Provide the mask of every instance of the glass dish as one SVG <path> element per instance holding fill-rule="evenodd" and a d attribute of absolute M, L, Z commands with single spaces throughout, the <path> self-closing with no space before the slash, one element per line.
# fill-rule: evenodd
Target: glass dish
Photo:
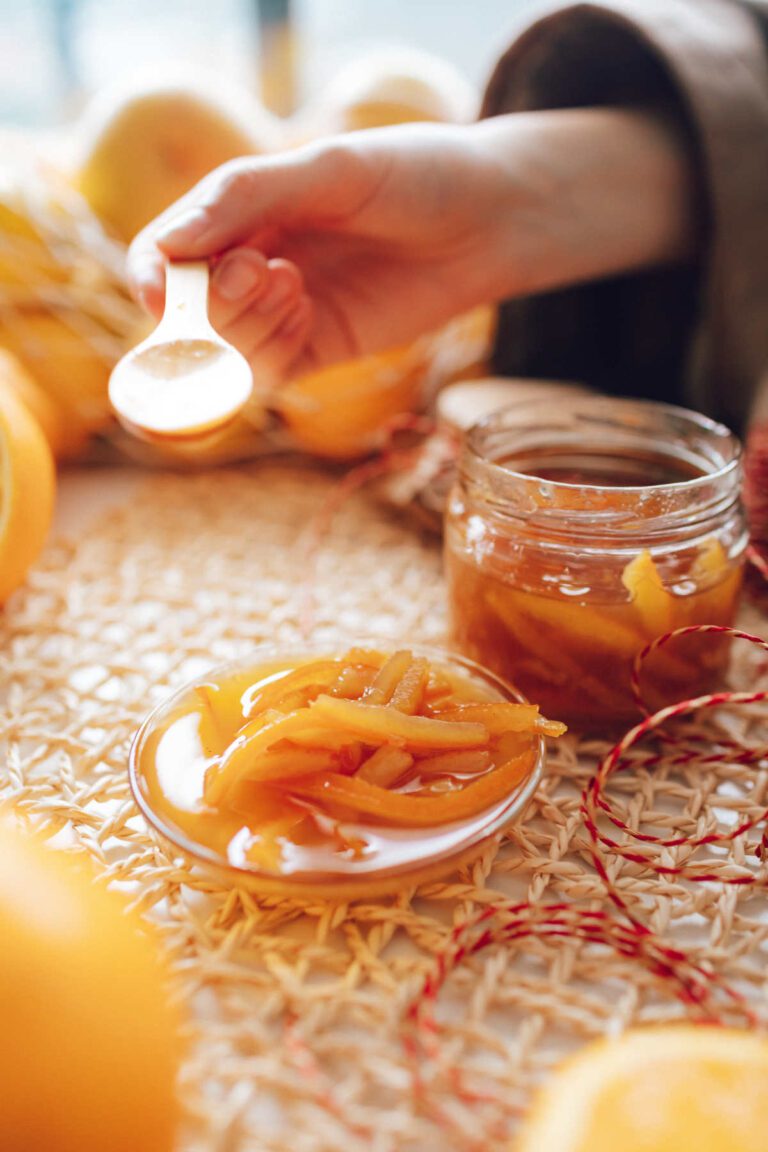
<path fill-rule="evenodd" d="M 536 755 L 531 772 L 501 800 L 478 815 L 450 824 L 411 828 L 365 824 L 366 835 L 374 834 L 374 849 L 362 858 L 343 856 L 331 859 L 327 850 L 320 866 L 288 868 L 280 871 L 260 867 L 235 851 L 236 838 L 226 830 L 222 843 L 212 847 L 213 834 L 199 835 L 200 817 L 210 819 L 200 801 L 205 764 L 202 752 L 183 748 L 183 741 L 164 756 L 164 763 L 158 768 L 160 741 L 177 721 L 199 708 L 194 695 L 201 687 L 242 675 L 244 684 L 270 674 L 270 669 L 283 669 L 324 658 L 337 659 L 351 647 L 377 647 L 376 641 L 323 649 L 259 647 L 245 658 L 217 668 L 177 690 L 148 715 L 135 736 L 129 755 L 129 779 L 134 798 L 144 818 L 166 843 L 180 852 L 189 865 L 198 866 L 224 883 L 239 884 L 264 894 L 304 899 L 349 899 L 376 896 L 440 878 L 479 855 L 485 843 L 522 814 L 543 775 L 546 745 L 541 735 L 532 735 Z M 427 657 L 431 667 L 461 682 L 469 682 L 484 701 L 526 703 L 520 693 L 496 675 L 461 656 L 439 649 L 408 645 L 414 657 Z"/>

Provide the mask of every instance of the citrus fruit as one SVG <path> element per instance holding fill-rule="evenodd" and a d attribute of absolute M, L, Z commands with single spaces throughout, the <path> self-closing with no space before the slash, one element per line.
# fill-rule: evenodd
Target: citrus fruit
<path fill-rule="evenodd" d="M 225 87 L 220 76 L 195 75 L 177 68 L 169 71 L 162 80 L 147 74 L 103 88 L 87 106 L 77 125 L 74 149 L 75 184 L 99 219 L 124 241 L 130 241 L 136 233 L 216 167 L 237 157 L 274 151 L 280 124 L 245 89 Z"/>
<path fill-rule="evenodd" d="M 86 448 L 89 437 L 88 429 L 79 424 L 75 413 L 62 408 L 25 367 L 9 350 L 0 347 L 0 389 L 10 389 L 21 400 L 38 422 L 46 437 L 56 460 L 69 460 L 77 458 Z"/>
<path fill-rule="evenodd" d="M 55 469 L 51 450 L 40 425 L 20 398 L 7 385 L 0 384 L 0 604 L 23 582 L 29 569 L 39 555 L 48 533 L 52 516 L 55 491 Z"/>
<path fill-rule="evenodd" d="M 44 310 L 29 310 L 15 312 L 12 317 L 0 322 L 0 344 L 17 358 L 51 399 L 61 408 L 78 427 L 90 433 L 100 431 L 110 424 L 112 416 L 108 395 L 108 385 L 113 359 L 102 354 L 99 347 L 77 329 L 81 320 L 76 313 L 58 315 Z"/>
<path fill-rule="evenodd" d="M 174 1019 L 167 1003 L 157 951 L 116 894 L 95 885 L 93 876 L 66 854 L 47 847 L 35 838 L 0 822 L 0 919 L 4 940 L 0 955 L 0 1110 L 3 1152 L 137 1152 L 171 1152 L 176 1122 L 174 1087 L 177 1056 Z"/>
<path fill-rule="evenodd" d="M 279 391 L 279 409 L 292 437 L 301 449 L 320 456 L 341 460 L 354 458 L 374 449 L 386 438 L 386 424 L 398 415 L 419 409 L 423 381 L 428 367 L 427 351 L 417 343 L 386 352 L 328 367 L 295 380 Z"/>
<path fill-rule="evenodd" d="M 495 326 L 494 310 L 481 307 L 455 317 L 436 332 L 389 350 L 330 366 L 293 380 L 279 390 L 274 401 L 294 442 L 304 451 L 323 457 L 340 460 L 353 459 L 382 447 L 386 441 L 388 425 L 398 417 L 421 411 L 438 385 L 458 377 L 466 379 L 472 376 L 490 350 Z"/>
<path fill-rule="evenodd" d="M 369 50 L 342 66 L 324 90 L 296 114 L 287 126 L 288 137 L 296 142 L 332 134 L 414 122 L 466 123 L 476 118 L 480 94 L 463 73 L 447 60 L 433 54 L 405 47 Z"/>
<path fill-rule="evenodd" d="M 657 1152 L 730 1152 L 734 1149 L 764 1148 L 768 1126 L 768 1040 L 748 1032 L 704 1026 L 682 1025 L 631 1030 L 618 1039 L 601 1040 L 586 1047 L 551 1077 L 536 1101 L 515 1152 Z"/>

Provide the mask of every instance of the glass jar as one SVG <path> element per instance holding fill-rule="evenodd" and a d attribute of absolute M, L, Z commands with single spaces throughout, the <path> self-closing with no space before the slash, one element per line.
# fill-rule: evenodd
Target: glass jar
<path fill-rule="evenodd" d="M 732 624 L 738 606 L 747 536 L 740 496 L 742 474 L 739 442 L 729 430 L 699 414 L 659 403 L 602 397 L 575 396 L 513 405 L 471 428 L 465 439 L 457 478 L 446 513 L 445 556 L 452 638 L 457 649 L 513 682 L 548 714 L 585 730 L 638 720 L 629 685 L 634 657 L 649 641 L 675 628 L 698 623 Z M 650 704 L 657 706 L 710 690 L 722 674 L 728 655 L 726 642 L 701 633 L 661 649 L 651 656 L 644 679 Z"/>

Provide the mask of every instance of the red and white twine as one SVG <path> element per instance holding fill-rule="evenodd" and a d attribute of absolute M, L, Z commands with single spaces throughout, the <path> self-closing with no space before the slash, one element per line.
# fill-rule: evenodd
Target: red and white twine
<path fill-rule="evenodd" d="M 491 1102 L 501 1109 L 502 1125 L 478 1136 L 477 1147 L 503 1130 L 503 1118 L 517 1115 L 520 1106 L 472 1091 L 457 1067 L 446 1066 L 436 1014 L 437 1000 L 453 970 L 491 946 L 511 948 L 527 939 L 569 940 L 606 949 L 637 964 L 666 987 L 694 1021 L 768 1029 L 768 1014 L 752 1006 L 741 992 L 689 950 L 666 941 L 653 931 L 627 900 L 615 878 L 615 861 L 627 861 L 658 876 L 677 876 L 682 882 L 768 888 L 768 826 L 754 847 L 755 866 L 724 870 L 691 860 L 701 848 L 731 844 L 768 822 L 768 806 L 730 828 L 691 835 L 657 836 L 633 827 L 618 815 L 605 793 L 613 776 L 624 769 L 720 765 L 768 766 L 768 744 L 751 747 L 722 735 L 715 738 L 671 733 L 665 729 L 681 718 L 712 709 L 743 707 L 768 702 L 768 690 L 748 692 L 722 691 L 684 700 L 651 712 L 641 693 L 641 675 L 646 662 L 653 653 L 685 636 L 714 634 L 754 645 L 768 653 L 768 642 L 759 636 L 720 625 L 696 625 L 670 631 L 652 641 L 636 656 L 631 679 L 632 691 L 642 719 L 615 744 L 599 765 L 582 793 L 581 807 L 591 858 L 608 900 L 604 908 L 572 903 L 497 902 L 456 925 L 403 1016 L 403 1042 L 411 1070 L 414 1102 L 441 1127 L 450 1128 L 450 1121 L 424 1071 L 427 1062 L 438 1068 L 451 1092 L 466 1103 Z M 747 455 L 745 494 L 753 533 L 747 559 L 768 582 L 768 422 L 752 432 Z M 338 508 L 351 493 L 374 478 L 411 465 L 419 448 L 393 448 L 391 428 L 384 453 L 349 473 L 318 518 L 312 536 L 311 561 Z M 685 849 L 685 862 L 669 862 L 671 849 Z M 331 1093 L 326 1104 L 340 1118 L 344 1115 Z M 638 747 L 646 740 L 654 740 L 654 748 L 640 754 Z M 606 821 L 621 834 L 622 839 L 604 829 Z"/>

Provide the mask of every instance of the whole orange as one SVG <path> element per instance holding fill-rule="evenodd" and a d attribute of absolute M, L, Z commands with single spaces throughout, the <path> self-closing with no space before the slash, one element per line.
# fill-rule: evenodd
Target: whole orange
<path fill-rule="evenodd" d="M 0 1084 L 0 1146 L 10 1152 L 171 1152 L 176 1124 L 175 1081 L 178 1057 L 176 1020 L 167 1000 L 158 950 L 117 895 L 97 885 L 90 871 L 62 852 L 47 847 L 37 839 L 0 822 Z"/>

